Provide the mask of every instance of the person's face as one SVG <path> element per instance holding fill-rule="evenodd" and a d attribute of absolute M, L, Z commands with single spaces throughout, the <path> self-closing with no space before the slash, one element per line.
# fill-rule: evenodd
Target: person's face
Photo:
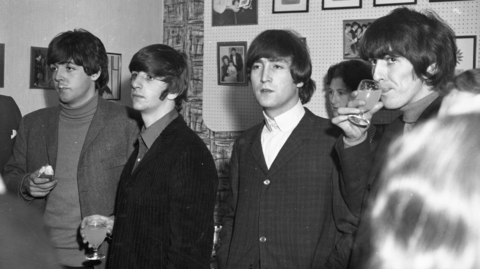
<path fill-rule="evenodd" d="M 72 108 L 83 105 L 95 95 L 95 81 L 99 78 L 100 72 L 90 75 L 86 75 L 84 68 L 71 61 L 63 64 L 52 64 L 50 67 L 55 88 L 61 102 L 68 107 Z"/>
<path fill-rule="evenodd" d="M 224 64 L 227 65 L 229 64 L 229 60 L 227 59 L 223 59 Z"/>
<path fill-rule="evenodd" d="M 231 51 L 232 55 L 236 55 L 236 50 L 233 50 Z"/>
<path fill-rule="evenodd" d="M 347 87 L 342 78 L 336 77 L 338 78 L 333 78 L 330 84 L 329 85 L 328 91 L 330 103 L 333 112 L 333 116 L 335 117 L 339 115 L 338 112 L 338 108 L 341 107 L 346 107 L 349 100 L 349 96 L 351 92 Z"/>
<path fill-rule="evenodd" d="M 358 27 L 356 24 L 352 26 L 353 30 L 356 31 Z"/>
<path fill-rule="evenodd" d="M 232 66 L 233 66 L 233 62 L 230 62 L 229 65 Z"/>
<path fill-rule="evenodd" d="M 296 105 L 299 99 L 298 88 L 303 86 L 303 83 L 294 83 L 293 79 L 290 72 L 290 59 L 281 59 L 273 61 L 265 58 L 261 58 L 253 64 L 250 76 L 253 92 L 256 99 L 267 115 L 273 118 L 282 114 Z"/>
<path fill-rule="evenodd" d="M 454 88 L 450 93 L 445 96 L 442 100 L 441 106 L 437 116 L 455 115 L 469 113 L 480 113 L 480 95 L 470 92 L 460 91 Z"/>
<path fill-rule="evenodd" d="M 379 83 L 379 86 L 382 90 L 381 100 L 386 108 L 391 109 L 396 109 L 417 101 L 429 94 L 429 88 L 423 81 L 418 78 L 414 72 L 413 66 L 409 60 L 403 57 L 396 57 L 386 56 L 382 59 L 376 59 L 372 60 L 373 72 L 373 79 Z"/>
<path fill-rule="evenodd" d="M 141 112 L 143 114 L 152 114 L 156 112 L 160 111 L 165 108 L 165 104 L 169 101 L 170 94 L 164 100 L 160 100 L 161 93 L 168 88 L 168 84 L 164 82 L 157 78 L 155 78 L 142 71 L 138 72 L 134 70 L 131 74 L 131 97 L 134 109 Z"/>

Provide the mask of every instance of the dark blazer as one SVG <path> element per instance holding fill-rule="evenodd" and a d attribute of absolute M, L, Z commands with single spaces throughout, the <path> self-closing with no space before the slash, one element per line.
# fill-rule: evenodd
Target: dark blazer
<path fill-rule="evenodd" d="M 234 62 L 233 58 L 233 54 L 230 54 L 230 61 L 231 61 L 235 63 L 235 66 L 237 70 L 237 72 L 241 72 L 243 68 L 243 61 L 242 56 L 238 53 L 236 53 L 235 57 L 235 61 L 237 62 Z"/>
<path fill-rule="evenodd" d="M 122 170 L 134 148 L 139 130 L 138 114 L 131 109 L 103 99 L 99 96 L 98 106 L 87 133 L 78 164 L 77 177 L 81 211 L 82 218 L 89 215 L 98 214 L 108 216 L 113 213 L 116 193 Z M 5 167 L 5 182 L 9 192 L 24 197 L 20 193 L 20 188 L 23 178 L 35 171 L 44 165 L 49 164 L 56 170 L 56 163 L 58 143 L 58 131 L 60 106 L 55 106 L 38 110 L 27 115 L 22 119 L 16 141 L 14 146 L 13 155 Z M 44 212 L 48 195 L 44 198 L 37 198 L 28 202 L 33 206 Z M 101 246 L 106 247 L 107 243 Z"/>
<path fill-rule="evenodd" d="M 369 143 L 366 141 L 356 146 L 344 150 L 343 138 L 339 139 L 336 148 L 340 157 L 344 184 L 341 184 L 342 188 L 346 188 L 341 192 L 347 194 L 345 197 L 353 214 L 360 217 L 358 227 L 355 236 L 355 242 L 348 268 L 353 269 L 359 269 L 368 268 L 368 262 L 372 254 L 371 235 L 369 217 L 369 210 L 371 202 L 375 199 L 378 190 L 381 184 L 380 179 L 380 174 L 387 156 L 389 146 L 398 136 L 403 134 L 404 126 L 402 115 L 385 128 L 385 130 L 375 151 L 371 152 Z M 441 98 L 437 98 L 425 109 L 416 123 L 414 128 L 428 119 L 436 117 L 441 104 Z M 363 199 L 357 199 L 359 195 L 351 196 L 347 195 L 350 193 L 358 193 L 360 189 L 364 192 Z"/>
<path fill-rule="evenodd" d="M 0 95 L 0 172 L 2 174 L 3 168 L 11 156 L 15 140 L 15 136 L 19 126 L 21 118 L 21 113 L 17 105 L 12 97 Z"/>
<path fill-rule="evenodd" d="M 216 167 L 211 154 L 202 139 L 188 127 L 182 117 L 178 116 L 163 131 L 153 144 L 144 157 L 132 173 L 138 152 L 138 149 L 133 153 L 122 174 L 115 210 L 115 219 L 112 246 L 107 264 L 108 268 L 209 268 L 210 259 L 212 251 L 214 222 L 214 207 L 218 182 Z"/>
<path fill-rule="evenodd" d="M 230 192 L 227 200 L 228 212 L 223 220 L 218 257 L 219 269 L 260 268 L 258 262 L 261 261 L 261 268 L 293 268 L 297 269 L 312 268 L 329 268 L 332 263 L 338 263 L 341 241 L 341 236 L 336 227 L 334 211 L 342 212 L 341 206 L 344 201 L 334 201 L 341 195 L 332 195 L 339 188 L 334 188 L 332 177 L 335 167 L 333 154 L 335 141 L 339 134 L 328 120 L 316 116 L 307 109 L 306 113 L 285 143 L 270 168 L 266 166 L 261 143 L 261 134 L 264 126 L 263 122 L 242 133 L 235 141 L 231 162 Z"/>

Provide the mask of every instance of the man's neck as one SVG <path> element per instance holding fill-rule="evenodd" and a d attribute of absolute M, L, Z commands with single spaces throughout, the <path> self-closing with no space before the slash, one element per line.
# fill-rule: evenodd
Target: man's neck
<path fill-rule="evenodd" d="M 175 108 L 174 104 L 172 105 L 164 106 L 154 111 L 142 111 L 141 113 L 142 119 L 146 128 L 150 127 L 151 125 L 163 117 Z"/>

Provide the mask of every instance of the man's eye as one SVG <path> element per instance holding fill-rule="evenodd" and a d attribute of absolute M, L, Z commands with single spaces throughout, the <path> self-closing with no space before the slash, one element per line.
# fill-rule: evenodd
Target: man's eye
<path fill-rule="evenodd" d="M 252 70 L 259 69 L 260 67 L 261 66 L 257 64 L 252 66 Z"/>
<path fill-rule="evenodd" d="M 273 65 L 274 69 L 283 69 L 283 66 L 281 65 L 274 65 L 274 67 Z"/>
<path fill-rule="evenodd" d="M 377 60 L 375 59 L 370 59 L 369 61 L 372 66 L 373 64 L 373 66 L 377 64 Z"/>
<path fill-rule="evenodd" d="M 52 65 L 51 64 L 50 69 L 53 73 L 54 72 L 58 70 L 58 68 L 56 66 Z"/>
<path fill-rule="evenodd" d="M 137 78 L 138 74 L 136 73 L 132 73 L 131 76 L 131 80 L 135 80 Z"/>
<path fill-rule="evenodd" d="M 149 75 L 146 75 L 146 79 L 150 81 L 153 80 L 153 77 Z"/>
<path fill-rule="evenodd" d="M 390 58 L 386 60 L 390 63 L 393 63 L 397 61 L 397 58 Z"/>

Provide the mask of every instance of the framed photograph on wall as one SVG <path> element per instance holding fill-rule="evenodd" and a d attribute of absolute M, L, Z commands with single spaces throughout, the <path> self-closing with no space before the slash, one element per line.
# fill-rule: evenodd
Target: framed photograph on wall
<path fill-rule="evenodd" d="M 362 0 L 322 0 L 322 10 L 330 10 L 341 9 L 345 9 L 362 8 Z"/>
<path fill-rule="evenodd" d="M 258 24 L 258 0 L 238 0 L 234 1 L 230 0 L 224 2 L 230 1 L 235 3 L 233 5 L 227 6 L 226 4 L 222 4 L 223 1 L 216 0 L 212 0 L 212 26 L 225 26 L 248 25 L 254 25 Z"/>
<path fill-rule="evenodd" d="M 0 44 L 0 88 L 3 88 L 4 86 L 4 81 L 5 63 L 5 44 Z"/>
<path fill-rule="evenodd" d="M 99 94 L 105 99 L 110 100 L 121 100 L 121 69 L 122 65 L 121 54 L 115 53 L 107 53 L 108 59 L 108 67 L 109 79 L 108 84 L 99 90 Z"/>
<path fill-rule="evenodd" d="M 375 19 L 358 19 L 354 20 L 344 20 L 343 23 L 343 34 L 342 32 L 343 38 L 343 59 L 360 59 L 358 52 L 358 45 L 363 35 L 368 28 Z"/>
<path fill-rule="evenodd" d="M 246 60 L 245 57 L 247 50 L 247 42 L 217 42 L 217 68 L 218 66 L 217 77 L 218 85 L 237 86 L 247 86 L 247 80 L 245 64 Z"/>
<path fill-rule="evenodd" d="M 291 13 L 308 12 L 309 10 L 309 0 L 273 0 L 273 7 L 272 12 L 275 13 Z"/>
<path fill-rule="evenodd" d="M 457 59 L 456 70 L 465 70 L 472 69 L 476 68 L 476 64 L 477 58 L 476 54 L 477 40 L 477 36 L 456 36 L 457 52 Z"/>
<path fill-rule="evenodd" d="M 374 0 L 374 7 L 383 6 L 402 5 L 410 5 L 417 4 L 417 0 Z"/>
<path fill-rule="evenodd" d="M 52 73 L 46 62 L 47 48 L 39 47 L 31 47 L 30 62 L 30 84 L 29 82 L 30 89 L 54 89 L 54 86 L 52 77 Z"/>

